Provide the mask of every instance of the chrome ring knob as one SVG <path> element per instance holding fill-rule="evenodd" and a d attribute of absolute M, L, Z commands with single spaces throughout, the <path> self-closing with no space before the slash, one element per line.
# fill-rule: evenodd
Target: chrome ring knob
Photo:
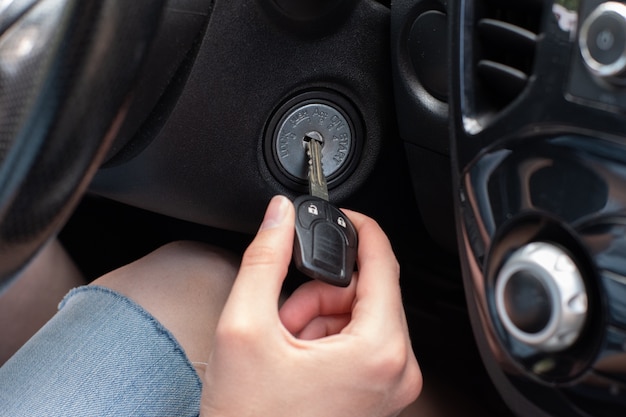
<path fill-rule="evenodd" d="M 585 64 L 592 74 L 613 84 L 626 84 L 626 79 L 622 79 L 626 74 L 626 4 L 611 1 L 600 4 L 583 22 L 579 35 L 579 47 Z"/>
<path fill-rule="evenodd" d="M 554 244 L 543 242 L 534 242 L 522 247 L 512 254 L 502 267 L 496 279 L 495 293 L 496 309 L 499 320 L 510 335 L 522 343 L 542 351 L 551 352 L 564 350 L 573 345 L 581 333 L 588 312 L 588 298 L 583 278 L 578 268 L 568 253 Z"/>

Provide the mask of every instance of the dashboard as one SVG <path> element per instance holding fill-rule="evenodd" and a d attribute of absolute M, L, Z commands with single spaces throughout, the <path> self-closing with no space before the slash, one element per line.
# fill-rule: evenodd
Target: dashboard
<path fill-rule="evenodd" d="M 489 375 L 508 407 L 519 415 L 604 416 L 620 414 L 626 407 L 626 321 L 625 306 L 626 150 L 623 143 L 626 102 L 626 4 L 593 0 L 520 1 L 490 0 L 399 0 L 389 4 L 372 1 L 303 2 L 300 6 L 260 0 L 255 2 L 180 2 L 167 13 L 162 53 L 153 56 L 151 66 L 167 68 L 143 82 L 143 102 L 136 101 L 132 126 L 123 129 L 90 188 L 92 194 L 187 221 L 244 233 L 253 232 L 267 199 L 276 192 L 295 197 L 307 190 L 300 136 L 313 126 L 330 139 L 322 155 L 332 201 L 378 215 L 384 223 L 401 204 L 393 193 L 414 193 L 415 206 L 404 205 L 404 218 L 420 216 L 420 233 L 410 230 L 395 239 L 400 252 L 419 242 L 459 256 L 467 307 L 478 349 Z M 405 153 L 407 171 L 389 168 Z"/>
<path fill-rule="evenodd" d="M 322 156 L 331 202 L 374 216 L 389 235 L 403 269 L 402 284 L 417 351 L 424 348 L 419 336 L 424 319 L 447 331 L 438 336 L 450 360 L 423 353 L 421 361 L 477 366 L 508 410 L 520 416 L 616 416 L 626 411 L 626 122 L 626 2 L 587 0 L 300 0 L 168 0 L 165 4 L 158 29 L 146 31 L 153 39 L 106 155 L 88 188 L 88 199 L 98 202 L 100 219 L 110 216 L 107 225 L 130 239 L 120 248 L 107 247 L 113 257 L 138 240 L 150 246 L 163 239 L 170 225 L 178 238 L 199 237 L 222 242 L 235 235 L 244 242 L 255 231 L 270 197 L 278 193 L 294 198 L 306 192 L 306 172 L 302 138 L 313 129 L 324 137 Z M 80 207 L 60 236 L 76 254 L 85 208 Z M 121 206 L 135 208 L 148 226 L 140 232 L 134 219 L 124 224 Z M 97 227 L 89 217 L 87 231 Z M 128 47 L 127 58 L 137 52 Z"/>

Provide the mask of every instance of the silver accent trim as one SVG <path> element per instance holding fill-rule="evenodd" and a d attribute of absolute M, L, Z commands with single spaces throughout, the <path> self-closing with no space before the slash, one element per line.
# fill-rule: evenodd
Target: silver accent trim
<path fill-rule="evenodd" d="M 618 76 L 626 70 L 626 47 L 617 61 L 609 65 L 600 63 L 593 58 L 589 50 L 587 42 L 590 26 L 602 15 L 610 13 L 617 15 L 622 20 L 625 34 L 626 37 L 626 5 L 616 2 L 611 1 L 599 5 L 585 20 L 582 25 L 579 37 L 579 47 L 585 64 L 592 73 L 597 76 L 603 78 L 610 78 Z"/>
<path fill-rule="evenodd" d="M 580 335 L 587 316 L 588 306 L 588 299 L 583 278 L 579 270 L 569 254 L 559 247 L 553 244 L 544 242 L 534 242 L 520 248 L 506 261 L 498 274 L 496 281 L 496 308 L 499 319 L 505 328 L 514 338 L 527 345 L 546 352 L 552 352 L 564 350 L 572 346 Z M 550 318 L 545 328 L 536 333 L 528 333 L 520 329 L 513 323 L 506 310 L 504 296 L 506 287 L 512 276 L 519 271 L 525 271 L 530 273 L 542 283 L 551 297 L 552 305 L 552 310 Z"/>

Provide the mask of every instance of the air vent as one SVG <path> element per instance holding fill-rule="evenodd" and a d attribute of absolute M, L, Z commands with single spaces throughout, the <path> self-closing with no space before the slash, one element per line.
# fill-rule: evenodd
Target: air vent
<path fill-rule="evenodd" d="M 542 5 L 542 0 L 475 0 L 474 30 L 471 35 L 474 39 L 473 60 L 474 88 L 475 110 L 481 117 L 492 117 L 518 97 L 527 85 L 533 70 L 537 41 L 540 29 Z"/>

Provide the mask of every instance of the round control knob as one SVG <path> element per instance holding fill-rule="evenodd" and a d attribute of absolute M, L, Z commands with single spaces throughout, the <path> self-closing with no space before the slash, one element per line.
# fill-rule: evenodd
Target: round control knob
<path fill-rule="evenodd" d="M 581 332 L 587 315 L 588 299 L 583 279 L 578 269 L 568 253 L 556 245 L 544 242 L 534 242 L 519 249 L 506 261 L 497 276 L 495 292 L 496 298 L 496 310 L 500 321 L 509 334 L 522 343 L 545 352 L 561 351 L 573 345 Z"/>
<path fill-rule="evenodd" d="M 626 5 L 618 2 L 606 2 L 599 5 L 583 22 L 579 35 L 579 45 L 584 62 L 591 73 L 613 84 L 626 84 L 626 79 L 623 80 L 619 78 L 626 75 Z"/>

